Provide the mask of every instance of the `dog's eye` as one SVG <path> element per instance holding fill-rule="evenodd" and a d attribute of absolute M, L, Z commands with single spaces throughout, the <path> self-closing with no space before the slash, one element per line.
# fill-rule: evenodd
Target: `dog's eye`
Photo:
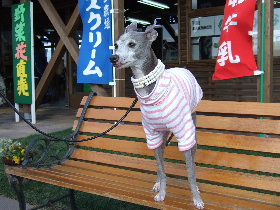
<path fill-rule="evenodd" d="M 127 45 L 131 48 L 133 48 L 137 45 L 135 43 L 131 42 Z"/>
<path fill-rule="evenodd" d="M 115 49 L 118 49 L 118 45 L 116 44 L 114 44 Z"/>

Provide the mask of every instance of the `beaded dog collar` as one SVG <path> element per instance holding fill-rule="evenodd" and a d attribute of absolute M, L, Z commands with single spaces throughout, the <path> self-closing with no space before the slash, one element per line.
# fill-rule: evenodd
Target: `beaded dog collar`
<path fill-rule="evenodd" d="M 165 69 L 165 65 L 162 63 L 160 59 L 158 59 L 158 63 L 156 67 L 155 67 L 153 71 L 152 71 L 148 74 L 138 79 L 133 79 L 135 78 L 131 77 L 131 80 L 135 88 L 144 88 L 144 87 L 149 85 L 153 83 L 158 79 Z"/>

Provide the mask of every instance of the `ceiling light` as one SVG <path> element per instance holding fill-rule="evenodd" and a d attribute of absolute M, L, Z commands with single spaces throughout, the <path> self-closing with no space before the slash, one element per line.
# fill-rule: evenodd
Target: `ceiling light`
<path fill-rule="evenodd" d="M 136 22 L 143 25 L 149 25 L 150 23 L 150 22 L 138 19 L 128 17 L 126 20 L 127 21 L 132 22 Z"/>
<path fill-rule="evenodd" d="M 154 7 L 161 9 L 169 9 L 170 7 L 166 5 L 155 1 L 149 0 L 138 0 L 138 2 L 144 4 Z"/>

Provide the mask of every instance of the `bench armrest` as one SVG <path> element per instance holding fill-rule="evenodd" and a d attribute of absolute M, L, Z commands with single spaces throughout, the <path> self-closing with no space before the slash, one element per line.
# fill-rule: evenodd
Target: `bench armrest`
<path fill-rule="evenodd" d="M 55 164 L 61 164 L 63 160 L 68 159 L 74 150 L 76 145 L 76 143 L 75 142 L 71 142 L 60 140 L 56 140 L 48 138 L 38 138 L 29 143 L 29 144 L 26 150 L 25 157 L 25 159 L 22 164 L 24 168 L 31 167 L 37 167 L 35 168 L 44 167 L 50 167 Z"/>
<path fill-rule="evenodd" d="M 68 140 L 75 140 L 79 132 L 86 113 L 89 105 L 92 99 L 96 95 L 93 91 L 89 95 L 87 100 L 84 106 L 83 111 L 80 117 L 79 122 L 73 134 L 63 139 L 56 139 L 50 135 L 49 136 L 53 138 L 38 138 L 29 143 L 25 155 L 25 159 L 22 164 L 24 168 L 31 167 L 37 167 L 35 168 L 44 167 L 50 167 L 55 164 L 61 164 L 63 160 L 67 159 L 71 156 L 76 146 L 76 142 L 74 141 L 72 142 Z"/>

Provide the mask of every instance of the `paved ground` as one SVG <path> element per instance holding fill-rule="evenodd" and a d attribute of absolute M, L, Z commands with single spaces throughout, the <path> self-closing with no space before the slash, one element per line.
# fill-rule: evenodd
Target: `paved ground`
<path fill-rule="evenodd" d="M 75 119 L 75 115 L 77 111 L 76 109 L 72 109 L 60 107 L 48 107 L 44 106 L 43 108 L 39 108 L 36 114 L 37 118 L 35 126 L 41 130 L 45 132 L 54 132 L 63 130 L 68 128 L 72 128 L 74 119 Z M 15 120 L 15 116 L 13 110 L 9 108 L 0 107 L 0 137 L 5 137 L 14 139 L 17 138 L 24 137 L 28 136 L 32 134 L 38 133 L 22 120 L 16 124 Z"/>
<path fill-rule="evenodd" d="M 37 116 L 37 123 L 34 125 L 39 128 L 44 132 L 49 133 L 64 130 L 70 128 L 72 128 L 74 119 L 75 119 L 75 115 L 77 111 L 76 109 L 70 109 L 65 107 L 59 106 L 47 106 L 46 105 L 38 109 L 36 114 Z M 5 137 L 14 139 L 31 135 L 38 133 L 28 126 L 25 122 L 21 120 L 20 122 L 16 123 L 15 120 L 15 116 L 13 110 L 7 107 L 0 107 L 0 137 Z M 10 199 L 0 195 L 0 210 L 17 210 L 19 209 L 17 200 Z M 33 206 L 28 205 L 27 210 Z"/>

